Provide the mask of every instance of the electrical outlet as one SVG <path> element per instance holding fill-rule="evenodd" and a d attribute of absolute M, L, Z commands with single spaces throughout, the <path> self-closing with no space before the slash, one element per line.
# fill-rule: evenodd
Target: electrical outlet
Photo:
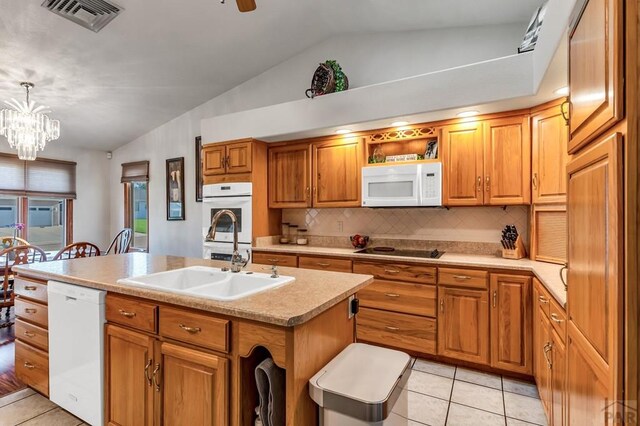
<path fill-rule="evenodd" d="M 337 224 L 338 232 L 343 232 L 344 224 L 344 222 L 342 221 L 337 221 Z"/>

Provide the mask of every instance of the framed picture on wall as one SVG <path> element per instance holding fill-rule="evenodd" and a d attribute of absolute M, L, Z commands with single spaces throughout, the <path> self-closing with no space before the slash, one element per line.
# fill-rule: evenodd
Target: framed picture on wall
<path fill-rule="evenodd" d="M 166 160 L 166 175 L 167 215 L 167 220 L 185 220 L 185 205 L 184 182 L 184 157 L 180 157 Z"/>
<path fill-rule="evenodd" d="M 196 185 L 196 202 L 203 202 L 203 184 L 202 161 L 201 157 L 202 149 L 202 145 L 201 136 L 195 137 L 196 153 L 195 161 L 196 179 L 195 178 Z"/>

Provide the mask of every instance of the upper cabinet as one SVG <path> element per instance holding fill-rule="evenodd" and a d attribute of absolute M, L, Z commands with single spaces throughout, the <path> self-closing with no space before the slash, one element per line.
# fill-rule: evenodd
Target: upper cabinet
<path fill-rule="evenodd" d="M 313 207 L 359 207 L 361 203 L 361 169 L 363 165 L 363 144 L 359 139 L 353 138 L 348 140 L 341 140 L 315 144 L 312 145 L 313 177 Z"/>
<path fill-rule="evenodd" d="M 532 172 L 533 204 L 566 203 L 566 166 L 568 159 L 567 149 L 568 133 L 568 127 L 562 113 L 562 105 L 561 100 L 552 104 L 547 108 L 535 113 L 532 117 L 532 162 L 533 168 Z"/>
<path fill-rule="evenodd" d="M 223 181 L 222 175 L 228 175 L 247 174 L 252 172 L 252 153 L 253 143 L 251 139 L 234 142 L 208 145 L 203 147 L 202 152 L 203 176 L 206 183 L 216 183 L 216 180 Z"/>
<path fill-rule="evenodd" d="M 311 206 L 311 147 L 307 144 L 296 144 L 269 148 L 268 154 L 269 208 L 305 208 Z"/>
<path fill-rule="evenodd" d="M 467 206 L 482 205 L 484 201 L 483 178 L 484 174 L 483 165 L 483 127 L 481 122 L 473 122 L 442 127 L 441 139 L 443 146 L 443 204 L 450 206 Z"/>
<path fill-rule="evenodd" d="M 530 141 L 528 116 L 516 116 L 511 117 L 444 126 L 441 131 L 443 150 L 443 202 L 445 206 L 516 205 L 530 203 Z"/>
<path fill-rule="evenodd" d="M 484 182 L 485 190 L 484 205 L 508 205 L 529 204 L 531 200 L 530 188 L 531 176 L 530 162 L 531 150 L 529 122 L 529 116 L 517 116 L 513 117 L 488 120 L 484 125 Z"/>
<path fill-rule="evenodd" d="M 623 0 L 589 0 L 586 5 L 578 22 L 570 34 L 569 47 L 569 81 L 571 90 L 570 99 L 570 132 L 569 153 L 574 153 L 623 117 Z"/>
<path fill-rule="evenodd" d="M 269 208 L 345 207 L 361 207 L 361 170 L 364 161 L 363 142 L 361 138 L 346 138 L 303 144 L 297 144 L 273 147 L 269 149 Z"/>

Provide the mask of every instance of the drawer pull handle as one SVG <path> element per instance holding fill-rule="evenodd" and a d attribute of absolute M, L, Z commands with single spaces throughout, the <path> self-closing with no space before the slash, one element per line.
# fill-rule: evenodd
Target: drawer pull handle
<path fill-rule="evenodd" d="M 470 276 L 464 275 L 454 275 L 453 278 L 457 280 L 470 280 L 471 278 Z"/>
<path fill-rule="evenodd" d="M 35 369 L 35 365 L 27 361 L 24 362 L 24 367 L 31 370 L 34 369 Z"/>
<path fill-rule="evenodd" d="M 198 327 L 190 327 L 183 324 L 179 324 L 179 327 L 183 330 L 191 334 L 195 334 L 200 332 L 202 328 Z"/>
<path fill-rule="evenodd" d="M 385 329 L 389 331 L 398 331 L 401 330 L 397 327 L 389 326 L 385 326 Z"/>
<path fill-rule="evenodd" d="M 29 291 L 36 291 L 38 287 L 29 285 L 24 287 L 24 290 Z"/>
<path fill-rule="evenodd" d="M 152 386 L 152 377 L 149 376 L 149 368 L 151 367 L 152 363 L 152 359 L 149 359 L 144 369 L 144 376 L 147 381 L 148 385 L 148 386 Z"/>
<path fill-rule="evenodd" d="M 546 304 L 550 301 L 543 296 L 539 296 L 538 298 L 539 302 L 543 304 Z"/>
<path fill-rule="evenodd" d="M 329 263 L 318 262 L 317 265 L 323 267 L 328 267 L 332 265 Z"/>
<path fill-rule="evenodd" d="M 396 274 L 400 273 L 400 271 L 395 269 L 386 269 L 385 267 L 384 271 L 385 273 L 392 274 Z"/>
<path fill-rule="evenodd" d="M 266 260 L 268 260 L 271 263 L 279 263 L 280 261 L 280 259 L 270 258 Z"/>
<path fill-rule="evenodd" d="M 564 320 L 560 319 L 556 313 L 551 313 L 551 315 L 550 315 L 552 320 L 557 323 L 561 323 L 565 321 Z"/>
<path fill-rule="evenodd" d="M 137 315 L 136 314 L 135 312 L 128 312 L 122 309 L 119 309 L 119 314 L 127 318 L 133 318 Z"/>
<path fill-rule="evenodd" d="M 400 297 L 400 295 L 395 293 L 387 293 L 385 294 L 387 297 L 396 298 Z"/>
<path fill-rule="evenodd" d="M 37 313 L 37 309 L 33 308 L 25 308 L 25 313 L 32 314 L 33 314 Z"/>
<path fill-rule="evenodd" d="M 31 338 L 35 337 L 35 333 L 27 331 L 24 331 L 24 335 L 30 338 Z"/>

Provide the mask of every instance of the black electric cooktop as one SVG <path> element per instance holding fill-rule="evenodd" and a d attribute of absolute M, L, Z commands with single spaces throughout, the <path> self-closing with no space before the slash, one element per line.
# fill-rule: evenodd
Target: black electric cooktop
<path fill-rule="evenodd" d="M 439 251 L 437 249 L 431 250 L 421 250 L 399 249 L 395 249 L 391 247 L 373 247 L 371 248 L 366 248 L 355 252 L 357 253 L 390 256 L 407 257 L 428 258 L 437 259 L 441 257 L 445 252 Z"/>

